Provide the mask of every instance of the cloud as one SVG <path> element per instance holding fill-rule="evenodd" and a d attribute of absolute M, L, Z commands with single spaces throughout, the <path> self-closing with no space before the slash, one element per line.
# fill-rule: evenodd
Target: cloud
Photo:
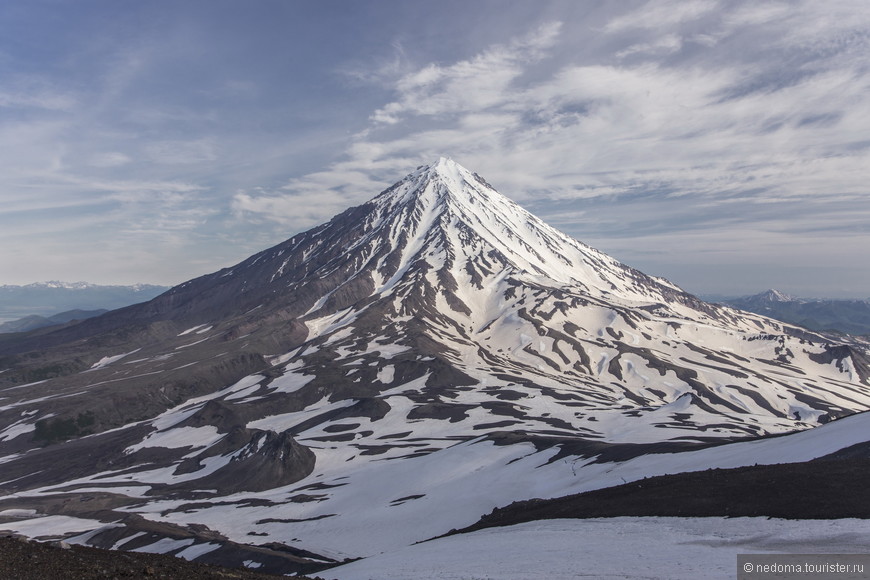
<path fill-rule="evenodd" d="M 370 57 L 361 62 L 346 63 L 338 68 L 337 72 L 342 76 L 356 83 L 371 84 L 394 83 L 396 79 L 401 78 L 412 70 L 412 66 L 401 41 L 395 39 L 390 45 L 391 51 L 389 55 L 381 57 Z"/>
<path fill-rule="evenodd" d="M 213 140 L 207 139 L 160 141 L 145 145 L 146 154 L 153 162 L 167 164 L 190 164 L 214 161 L 217 157 Z"/>
<path fill-rule="evenodd" d="M 652 42 L 631 45 L 627 48 L 617 52 L 615 56 L 620 59 L 630 56 L 640 54 L 654 54 L 658 55 L 675 53 L 681 49 L 683 45 L 683 41 L 681 37 L 675 34 L 667 34 Z"/>
<path fill-rule="evenodd" d="M 512 83 L 525 71 L 525 67 L 541 59 L 557 39 L 561 23 L 551 23 L 537 29 L 530 35 L 516 39 L 507 45 L 493 47 L 471 59 L 462 61 L 446 67 L 432 63 L 400 78 L 396 84 L 397 99 L 374 112 L 371 118 L 376 123 L 394 124 L 408 116 L 454 114 L 466 111 L 480 111 L 503 103 L 506 93 L 513 89 Z"/>
<path fill-rule="evenodd" d="M 321 192 L 309 197 L 304 195 L 300 196 L 291 196 L 259 191 L 254 195 L 244 191 L 234 194 L 231 205 L 232 210 L 238 217 L 273 221 L 283 224 L 291 225 L 296 229 L 309 228 L 321 224 L 329 213 L 338 213 L 346 208 L 344 204 L 345 200 L 343 196 Z M 312 203 L 315 197 L 318 203 Z"/>
<path fill-rule="evenodd" d="M 89 164 L 94 167 L 103 168 L 117 167 L 125 165 L 131 162 L 133 160 L 127 155 L 120 152 L 104 152 L 102 153 L 96 153 L 91 156 L 89 160 Z"/>
<path fill-rule="evenodd" d="M 70 111 L 79 104 L 81 97 L 75 91 L 62 89 L 47 79 L 35 74 L 14 74 L 7 74 L 0 92 L 0 108 L 11 109 L 39 109 L 49 112 L 59 112 Z"/>
<path fill-rule="evenodd" d="M 34 108 L 43 109 L 51 111 L 65 111 L 71 109 L 75 103 L 75 99 L 70 95 L 45 92 L 5 92 L 0 92 L 0 107 L 7 108 Z"/>
<path fill-rule="evenodd" d="M 716 11 L 720 6 L 719 2 L 712 0 L 683 0 L 676 2 L 661 2 L 656 0 L 649 2 L 639 9 L 613 19 L 605 26 L 604 30 L 609 33 L 620 32 L 633 29 L 645 29 L 661 31 L 689 22 L 695 21 Z"/>

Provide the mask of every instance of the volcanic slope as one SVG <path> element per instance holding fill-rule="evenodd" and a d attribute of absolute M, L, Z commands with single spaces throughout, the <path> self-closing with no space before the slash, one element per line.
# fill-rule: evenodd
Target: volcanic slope
<path fill-rule="evenodd" d="M 365 555 L 468 525 L 493 508 L 520 499 L 571 493 L 579 465 L 626 461 L 653 452 L 675 453 L 743 438 L 803 430 L 870 407 L 867 354 L 795 327 L 699 300 L 665 280 L 647 276 L 551 228 L 449 158 L 418 169 L 370 201 L 228 269 L 187 282 L 151 301 L 5 346 L 7 370 L 0 377 L 0 460 L 3 464 L 1 508 L 73 515 L 80 542 L 120 547 L 125 536 L 145 533 L 138 515 L 177 531 L 205 525 L 229 542 L 301 546 L 322 560 Z M 83 499 L 98 492 L 104 500 L 101 510 L 91 509 Z"/>

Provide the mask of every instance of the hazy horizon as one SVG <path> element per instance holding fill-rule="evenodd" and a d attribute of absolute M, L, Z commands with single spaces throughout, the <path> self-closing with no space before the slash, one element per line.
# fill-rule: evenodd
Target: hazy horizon
<path fill-rule="evenodd" d="M 773 288 L 801 297 L 866 298 L 870 295 L 870 191 L 870 6 L 856 0 L 771 2 L 677 1 L 412 3 L 395 0 L 350 3 L 330 1 L 163 1 L 129 4 L 100 0 L 66 3 L 36 0 L 0 6 L 0 149 L 0 285 L 58 280 L 113 284 L 147 283 L 170 286 L 232 265 L 371 198 L 418 166 L 446 155 L 483 176 L 501 192 L 558 229 L 650 275 L 665 277 L 693 294 L 749 295 Z"/>

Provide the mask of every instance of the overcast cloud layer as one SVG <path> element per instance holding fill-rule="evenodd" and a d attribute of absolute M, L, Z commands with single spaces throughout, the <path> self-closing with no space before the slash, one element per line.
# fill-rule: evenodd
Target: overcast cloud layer
<path fill-rule="evenodd" d="M 870 281 L 870 5 L 864 0 L 782 2 L 691 0 L 642 2 L 338 1 L 33 1 L 0 4 L 0 285 L 52 279 L 175 284 L 229 265 L 368 199 L 421 164 L 446 154 L 484 177 L 498 189 L 559 229 L 648 273 L 664 276 L 695 293 L 744 294 L 774 287 L 802 296 L 869 297 Z"/>

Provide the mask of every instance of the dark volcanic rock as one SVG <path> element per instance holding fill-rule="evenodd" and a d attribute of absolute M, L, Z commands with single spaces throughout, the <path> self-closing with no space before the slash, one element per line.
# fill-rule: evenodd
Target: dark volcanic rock
<path fill-rule="evenodd" d="M 772 517 L 790 519 L 870 518 L 870 458 L 842 460 L 818 460 L 800 463 L 754 466 L 729 469 L 712 469 L 705 471 L 652 477 L 613 487 L 558 498 L 521 501 L 495 510 L 475 524 L 458 531 L 466 532 L 489 527 L 504 526 L 544 519 L 614 517 L 618 516 L 733 517 Z"/>
<path fill-rule="evenodd" d="M 204 487 L 217 490 L 222 495 L 246 491 L 256 492 L 283 486 L 300 480 L 309 475 L 314 469 L 315 457 L 311 450 L 295 441 L 289 431 L 279 434 L 272 431 L 245 430 L 238 432 L 239 436 L 248 435 L 247 443 L 235 452 L 227 464 L 208 475 L 207 481 L 192 480 L 171 487 L 178 489 L 194 489 Z M 213 450 L 209 449 L 208 456 L 216 455 Z"/>
<path fill-rule="evenodd" d="M 74 545 L 68 549 L 39 542 L 0 536 L 0 577 L 11 580 L 54 580 L 118 578 L 141 578 L 199 580 L 213 579 L 242 580 L 261 580 L 286 577 L 245 569 L 240 566 L 233 569 L 202 563 L 189 561 L 169 555 L 114 551 Z M 294 576 L 303 580 L 307 576 Z"/>
<path fill-rule="evenodd" d="M 240 416 L 234 408 L 221 401 L 212 399 L 208 401 L 202 408 L 176 426 L 181 427 L 192 427 L 215 426 L 220 433 L 229 433 L 233 428 L 244 427 L 245 422 Z"/>

